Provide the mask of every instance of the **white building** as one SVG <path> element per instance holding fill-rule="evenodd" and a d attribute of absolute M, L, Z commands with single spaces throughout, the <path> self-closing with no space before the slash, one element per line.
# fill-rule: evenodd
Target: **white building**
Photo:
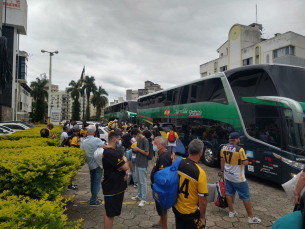
<path fill-rule="evenodd" d="M 23 51 L 19 51 L 18 55 L 17 70 L 17 80 L 16 84 L 17 88 L 17 95 L 16 100 L 17 98 L 16 111 L 16 120 L 23 120 L 28 121 L 30 117 L 30 113 L 32 110 L 32 104 L 31 89 L 27 84 L 27 66 L 28 56 L 27 52 Z"/>
<path fill-rule="evenodd" d="M 20 110 L 20 101 L 17 99 L 22 99 L 23 102 L 27 101 L 26 95 L 22 97 L 23 91 L 21 88 L 21 84 L 26 84 L 26 78 L 24 82 L 19 82 L 19 78 L 18 74 L 19 68 L 19 51 L 20 41 L 21 35 L 27 35 L 27 24 L 28 6 L 26 0 L 16 0 L 4 1 L 0 0 L 2 13 L 0 15 L 2 20 L 0 21 L 2 28 L 2 35 L 6 37 L 7 39 L 8 60 L 11 67 L 12 77 L 12 81 L 6 83 L 4 90 L 0 92 L 0 120 L 6 121 L 13 120 L 17 120 L 18 117 L 22 117 L 24 109 Z M 5 14 L 4 12 L 6 9 L 6 22 L 5 26 L 3 26 Z M 23 108 L 28 106 L 22 106 Z"/>
<path fill-rule="evenodd" d="M 126 92 L 126 100 L 129 101 L 135 101 L 139 98 L 138 97 L 148 94 L 153 93 L 157 91 L 162 90 L 161 86 L 158 84 L 153 83 L 152 81 L 145 81 L 144 85 L 144 89 L 138 89 L 134 90 L 132 89 L 127 89 Z"/>
<path fill-rule="evenodd" d="M 237 24 L 233 25 L 229 31 L 228 36 L 228 40 L 223 43 L 217 50 L 219 54 L 218 58 L 200 65 L 200 73 L 202 77 L 234 68 L 247 65 L 258 64 L 272 63 L 293 65 L 305 67 L 305 36 L 289 31 L 283 34 L 279 33 L 275 34 L 275 36 L 269 39 L 263 39 L 261 36 L 262 25 L 260 24 L 254 23 L 248 26 Z"/>
<path fill-rule="evenodd" d="M 70 120 L 72 117 L 72 108 L 73 100 L 70 94 L 65 91 L 54 91 L 56 92 L 51 92 L 51 109 L 54 108 L 60 108 L 61 110 L 61 120 Z M 83 102 L 84 100 L 85 102 L 85 108 L 86 110 L 86 97 L 83 101 L 83 98 L 82 96 L 79 97 L 80 109 L 80 118 L 83 119 Z"/>

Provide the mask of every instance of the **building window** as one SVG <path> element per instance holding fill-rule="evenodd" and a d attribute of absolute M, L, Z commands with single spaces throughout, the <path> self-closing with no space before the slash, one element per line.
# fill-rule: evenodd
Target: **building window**
<path fill-rule="evenodd" d="M 259 64 L 260 62 L 260 48 L 258 45 L 255 49 L 255 64 Z"/>
<path fill-rule="evenodd" d="M 218 62 L 216 60 L 214 63 L 214 73 L 217 73 Z"/>
<path fill-rule="evenodd" d="M 282 48 L 281 48 L 273 51 L 273 58 L 277 58 L 282 57 L 288 55 L 294 55 L 294 46 L 287 46 Z"/>
<path fill-rule="evenodd" d="M 266 63 L 269 63 L 269 54 L 267 54 L 266 57 Z"/>
<path fill-rule="evenodd" d="M 223 53 L 221 53 L 221 58 L 223 55 Z"/>
<path fill-rule="evenodd" d="M 244 59 L 243 62 L 243 66 L 252 65 L 253 63 L 253 58 L 251 57 L 252 58 Z"/>
<path fill-rule="evenodd" d="M 227 65 L 220 67 L 220 72 L 226 71 L 227 69 Z"/>

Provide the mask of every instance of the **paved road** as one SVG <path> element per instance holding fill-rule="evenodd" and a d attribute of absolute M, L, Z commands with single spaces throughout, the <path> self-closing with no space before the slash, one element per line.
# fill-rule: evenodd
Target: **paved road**
<path fill-rule="evenodd" d="M 217 207 L 212 203 L 208 204 L 206 216 L 207 222 L 207 228 L 211 229 L 222 228 L 270 228 L 276 219 L 291 212 L 293 208 L 293 204 L 288 200 L 287 196 L 282 189 L 280 185 L 254 177 L 246 176 L 249 184 L 252 204 L 254 215 L 262 219 L 262 223 L 258 225 L 249 225 L 247 222 L 246 212 L 242 203 L 238 198 L 235 202 L 235 210 L 239 213 L 238 217 L 232 218 L 228 218 L 228 209 L 221 209 Z M 75 183 L 79 186 L 79 191 L 67 191 L 63 194 L 71 197 L 71 201 L 67 207 L 68 220 L 84 219 L 81 228 L 85 229 L 94 228 L 103 228 L 103 222 L 104 206 L 96 207 L 90 207 L 88 202 L 90 197 L 90 178 L 88 166 L 84 165 L 77 173 Z M 135 189 L 130 185 L 125 193 L 121 217 L 115 217 L 113 229 L 123 229 L 151 228 L 151 223 L 155 222 L 159 219 L 155 207 L 150 186 L 148 186 L 147 203 L 144 207 L 140 208 L 136 202 L 130 199 L 137 194 L 137 189 Z M 199 165 L 206 171 L 208 182 L 211 183 L 218 180 L 217 174 L 220 168 L 211 168 L 201 164 Z M 174 213 L 170 210 L 168 216 L 168 228 L 175 228 Z M 148 178 L 150 177 L 150 173 L 155 160 L 149 161 Z M 102 189 L 99 194 L 100 199 L 103 199 Z"/>

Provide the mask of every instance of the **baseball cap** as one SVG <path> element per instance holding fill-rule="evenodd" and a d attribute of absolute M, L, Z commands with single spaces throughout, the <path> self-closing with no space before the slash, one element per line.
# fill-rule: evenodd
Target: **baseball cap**
<path fill-rule="evenodd" d="M 74 125 L 76 126 L 73 126 L 72 130 L 77 131 L 81 130 L 80 129 L 78 125 Z"/>
<path fill-rule="evenodd" d="M 240 138 L 240 137 L 239 133 L 235 132 L 233 132 L 229 135 L 229 139 L 236 139 Z"/>

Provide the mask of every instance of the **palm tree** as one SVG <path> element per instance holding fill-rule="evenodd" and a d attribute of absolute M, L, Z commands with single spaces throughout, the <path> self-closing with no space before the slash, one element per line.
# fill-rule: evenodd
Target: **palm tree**
<path fill-rule="evenodd" d="M 46 85 L 48 84 L 48 80 L 45 75 L 44 77 L 38 78 L 36 78 L 36 81 L 32 81 L 30 85 L 32 89 L 31 94 L 31 95 L 36 103 L 35 108 L 36 109 L 33 109 L 34 116 L 32 117 L 35 117 L 35 121 L 42 121 L 47 111 L 47 107 L 45 105 L 45 101 L 48 97 L 48 93 L 47 91 L 48 89 Z"/>
<path fill-rule="evenodd" d="M 86 107 L 86 115 L 85 119 L 88 120 L 90 119 L 90 105 L 89 107 L 90 94 L 96 91 L 97 89 L 96 85 L 95 84 L 95 78 L 94 76 L 88 77 L 90 76 L 86 76 L 84 80 L 85 82 L 85 83 L 82 88 L 82 92 L 86 91 L 87 106 Z"/>
<path fill-rule="evenodd" d="M 94 94 L 91 100 L 91 102 L 96 109 L 96 117 L 100 122 L 101 110 L 104 106 L 105 107 L 108 102 L 108 98 L 105 96 L 108 96 L 108 94 L 105 89 L 104 89 L 100 86 L 99 86 L 98 90 L 94 92 Z"/>
<path fill-rule="evenodd" d="M 32 90 L 31 95 L 36 103 L 38 100 L 42 100 L 43 101 L 48 98 L 48 87 L 46 85 L 48 84 L 48 80 L 45 75 L 44 77 L 38 78 L 36 78 L 36 81 L 32 81 L 30 85 Z"/>
<path fill-rule="evenodd" d="M 80 92 L 82 95 L 82 91 L 80 88 L 82 84 L 81 80 L 78 80 L 76 83 L 73 79 L 69 84 L 70 87 L 66 89 L 67 93 L 71 93 L 71 96 L 73 100 L 72 109 L 72 119 L 76 120 L 80 120 L 80 106 L 81 106 L 79 102 Z"/>

